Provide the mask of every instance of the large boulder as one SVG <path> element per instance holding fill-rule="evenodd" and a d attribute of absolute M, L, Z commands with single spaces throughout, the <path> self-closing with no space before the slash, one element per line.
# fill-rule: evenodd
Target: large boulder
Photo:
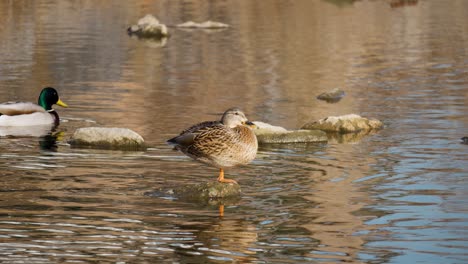
<path fill-rule="evenodd" d="M 142 150 L 146 148 L 144 143 L 144 139 L 138 134 L 130 129 L 124 128 L 116 128 L 94 127 L 87 127 L 83 128 L 80 128 L 75 131 L 69 143 L 74 147 L 83 147 L 111 149 L 128 150 Z"/>
<path fill-rule="evenodd" d="M 169 36 L 169 32 L 166 25 L 160 23 L 158 19 L 151 14 L 147 14 L 146 16 L 140 19 L 136 25 L 133 25 L 127 29 L 128 35 L 135 35 L 141 38 L 164 38 Z"/>
<path fill-rule="evenodd" d="M 355 114 L 348 114 L 350 115 L 336 116 L 332 116 L 312 122 L 306 124 L 300 129 L 307 129 L 314 130 L 319 129 L 327 132 L 348 133 L 353 133 L 361 131 L 365 131 L 381 129 L 383 127 L 383 123 L 376 119 L 367 119 Z"/>
<path fill-rule="evenodd" d="M 319 142 L 327 142 L 327 136 L 325 132 L 318 130 L 288 130 L 282 127 L 276 126 L 271 125 L 260 121 L 255 121 L 254 124 L 258 127 L 253 130 L 256 135 L 259 144 L 280 143 L 296 143 Z"/>

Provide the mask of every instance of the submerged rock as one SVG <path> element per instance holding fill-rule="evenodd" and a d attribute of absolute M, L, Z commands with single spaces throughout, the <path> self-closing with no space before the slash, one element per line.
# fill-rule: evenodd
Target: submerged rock
<path fill-rule="evenodd" d="M 196 28 L 211 29 L 215 29 L 228 28 L 229 26 L 230 25 L 226 24 L 220 22 L 212 21 L 209 20 L 201 23 L 190 21 L 183 23 L 177 25 L 177 27 L 182 28 Z"/>
<path fill-rule="evenodd" d="M 158 19 L 151 14 L 147 14 L 146 16 L 140 19 L 136 25 L 133 25 L 127 29 L 128 35 L 135 35 L 141 38 L 164 38 L 169 36 L 169 32 L 166 25 L 160 23 Z"/>
<path fill-rule="evenodd" d="M 367 119 L 355 114 L 348 114 L 350 115 L 336 116 L 332 116 L 316 121 L 305 124 L 301 129 L 309 129 L 313 130 L 317 129 L 329 132 L 348 133 L 352 133 L 362 131 L 375 130 L 383 128 L 383 123 L 376 119 Z"/>
<path fill-rule="evenodd" d="M 241 190 L 239 184 L 231 183 L 221 183 L 217 181 L 212 181 L 210 182 L 198 184 L 194 186 L 182 186 L 184 187 L 174 189 L 175 196 L 182 197 L 191 198 L 199 200 L 203 200 L 224 198 L 236 196 L 240 196 Z"/>
<path fill-rule="evenodd" d="M 271 125 L 260 121 L 256 121 L 252 122 L 257 126 L 257 129 L 254 129 L 259 144 L 280 143 L 296 143 L 319 142 L 327 142 L 327 136 L 325 132 L 318 130 L 288 130 L 282 127 L 276 126 Z"/>
<path fill-rule="evenodd" d="M 207 203 L 214 204 L 226 204 L 233 203 L 237 202 L 240 198 L 241 194 L 241 189 L 239 185 L 234 183 L 222 183 L 215 181 L 211 181 L 213 182 L 202 183 L 195 185 L 190 185 L 178 186 L 174 188 L 162 189 L 156 191 L 150 192 L 145 193 L 146 196 L 167 197 L 186 201 L 195 202 Z"/>
<path fill-rule="evenodd" d="M 115 128 L 93 127 L 88 127 L 84 128 L 80 128 L 75 131 L 70 141 L 70 144 L 75 147 L 83 147 L 100 148 L 109 149 L 132 150 L 141 150 L 146 148 L 144 144 L 144 139 L 140 135 L 133 131 L 129 129 L 125 128 Z"/>
<path fill-rule="evenodd" d="M 353 133 L 345 133 L 331 132 L 327 133 L 328 138 L 330 143 L 331 142 L 335 142 L 339 143 L 350 144 L 360 142 L 363 138 L 374 134 L 377 133 L 377 130 L 361 130 L 361 131 Z"/>
<path fill-rule="evenodd" d="M 325 102 L 331 103 L 335 103 L 339 101 L 344 97 L 345 93 L 344 91 L 337 88 L 334 88 L 334 89 L 328 92 L 325 92 L 316 97 L 318 98 L 316 99 L 327 101 Z"/>

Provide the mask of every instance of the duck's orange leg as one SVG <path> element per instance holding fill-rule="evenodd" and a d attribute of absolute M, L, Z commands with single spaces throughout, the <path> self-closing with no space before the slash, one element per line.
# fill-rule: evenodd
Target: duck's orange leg
<path fill-rule="evenodd" d="M 225 205 L 221 204 L 219 206 L 219 216 L 220 218 L 224 217 L 224 206 Z"/>
<path fill-rule="evenodd" d="M 238 183 L 234 180 L 230 179 L 225 179 L 224 176 L 224 171 L 221 167 L 220 171 L 219 176 L 217 180 L 219 181 L 217 182 L 229 183 L 233 183 L 237 184 Z"/>

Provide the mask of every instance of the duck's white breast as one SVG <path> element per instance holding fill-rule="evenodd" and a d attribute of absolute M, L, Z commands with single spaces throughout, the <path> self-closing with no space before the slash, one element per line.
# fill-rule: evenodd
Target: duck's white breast
<path fill-rule="evenodd" d="M 42 125 L 53 124 L 55 121 L 52 115 L 47 112 L 35 112 L 35 113 L 19 115 L 10 116 L 6 115 L 1 115 L 0 118 L 0 126 L 29 126 Z"/>

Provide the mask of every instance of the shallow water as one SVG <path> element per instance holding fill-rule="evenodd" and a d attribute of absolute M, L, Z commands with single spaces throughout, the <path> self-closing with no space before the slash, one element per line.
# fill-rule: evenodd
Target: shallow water
<path fill-rule="evenodd" d="M 397 263 L 468 263 L 467 232 L 468 226 L 467 145 L 460 144 L 460 137 L 467 136 L 468 114 L 468 2 L 460 0 L 390 1 L 220 1 L 202 3 L 195 1 L 75 1 L 0 1 L 0 101 L 21 100 L 35 101 L 41 88 L 48 85 L 56 87 L 69 108 L 58 108 L 62 123 L 53 134 L 45 137 L 0 137 L 0 263 L 51 263 L 84 262 L 141 263 L 171 262 L 190 263 L 302 263 L 306 262 Z M 355 113 L 384 121 L 385 129 L 371 135 L 333 139 L 327 144 L 262 145 L 255 160 L 251 165 L 227 170 L 227 176 L 240 182 L 243 193 L 241 199 L 225 204 L 224 217 L 219 217 L 219 206 L 144 195 L 160 188 L 210 181 L 217 177 L 216 169 L 196 163 L 165 145 L 164 141 L 195 122 L 217 119 L 230 106 L 241 106 L 249 118 L 294 129 L 309 121 L 333 115 Z M 127 127 L 141 134 L 150 147 L 146 152 L 128 152 L 71 148 L 66 142 L 76 128 L 95 125 Z M 163 23 L 171 25 L 188 21 L 214 20 L 230 24 L 231 28 L 219 31 L 171 29 L 172 35 L 165 43 L 128 38 L 125 28 L 147 13 L 155 14 Z M 336 104 L 329 104 L 315 99 L 316 95 L 336 87 L 345 90 L 346 96 Z"/>

